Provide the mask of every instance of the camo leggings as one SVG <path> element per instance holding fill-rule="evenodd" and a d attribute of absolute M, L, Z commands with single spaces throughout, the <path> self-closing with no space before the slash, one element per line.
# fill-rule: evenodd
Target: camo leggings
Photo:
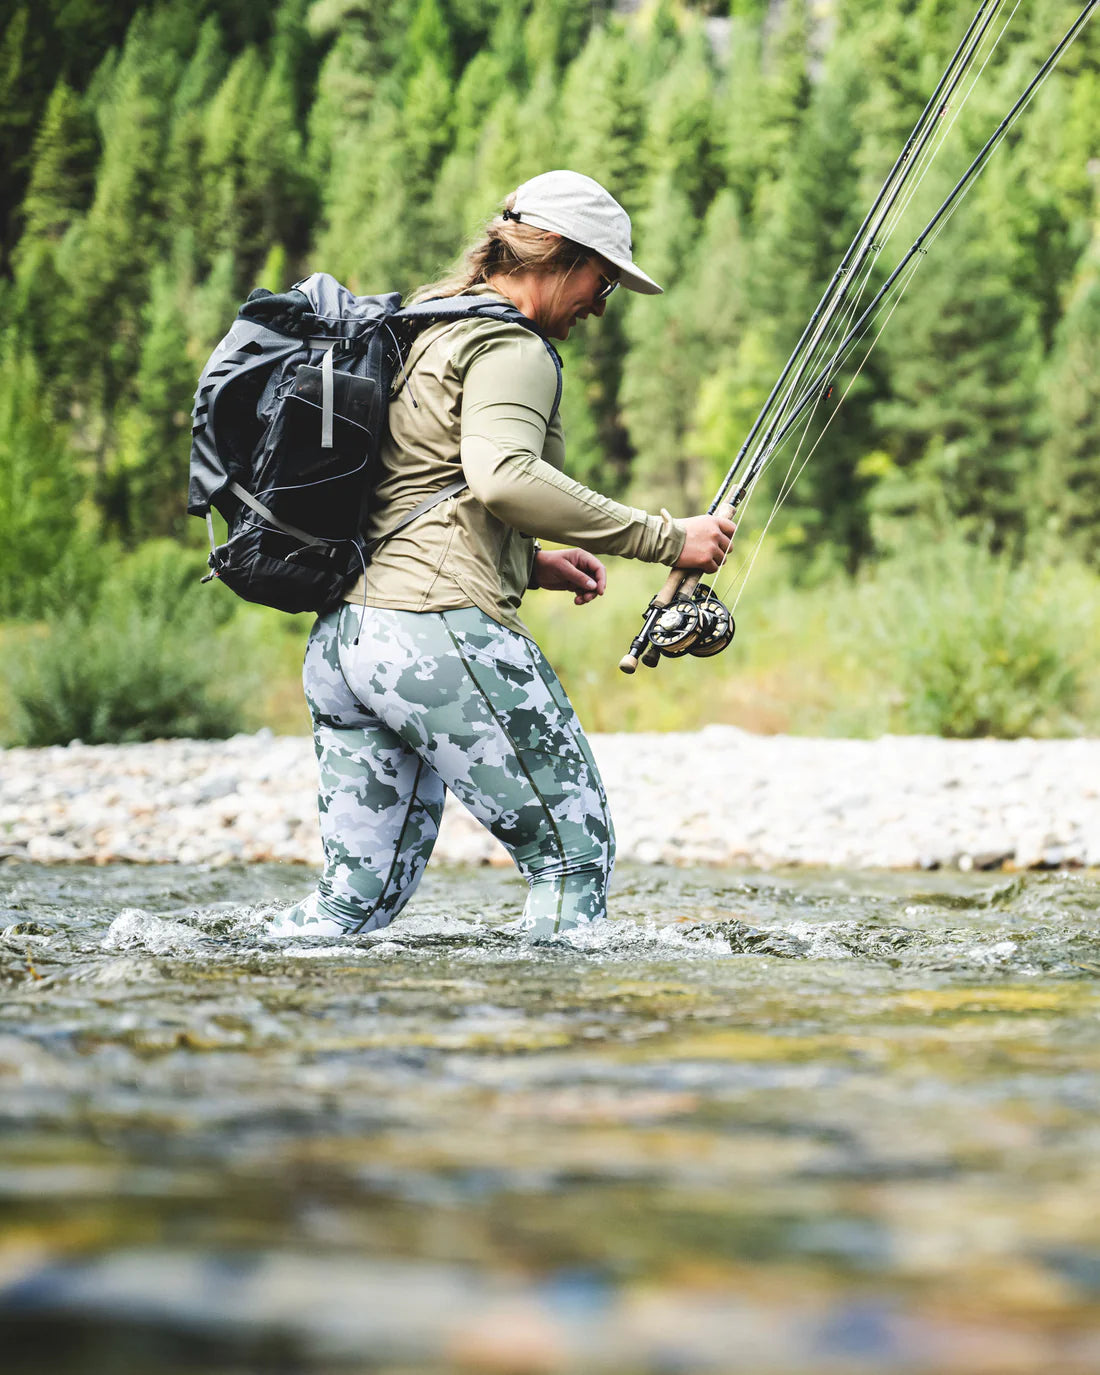
<path fill-rule="evenodd" d="M 326 868 L 315 892 L 271 927 L 276 934 L 351 934 L 388 926 L 413 894 L 433 849 L 448 788 L 505 845 L 529 886 L 521 928 L 539 937 L 602 918 L 614 855 L 614 839 L 606 796 L 587 742 L 559 681 L 535 643 L 472 608 L 432 614 L 367 608 L 360 631 L 360 608 L 349 604 L 319 617 L 308 644 L 303 673 L 320 770 L 320 818 Z"/>

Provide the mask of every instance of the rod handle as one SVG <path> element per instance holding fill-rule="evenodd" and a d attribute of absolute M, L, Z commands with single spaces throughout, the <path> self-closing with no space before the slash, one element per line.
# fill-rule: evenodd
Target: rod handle
<path fill-rule="evenodd" d="M 678 569 L 672 569 L 664 583 L 653 599 L 653 605 L 664 607 L 670 604 L 678 594 L 682 585 L 688 577 L 692 576 L 690 572 Z"/>
<path fill-rule="evenodd" d="M 662 608 L 667 606 L 678 596 L 691 597 L 702 576 L 699 571 L 672 569 L 651 604 L 651 608 Z M 642 631 L 632 644 L 627 654 L 620 660 L 619 669 L 625 674 L 631 675 L 635 673 L 640 662 L 650 667 L 656 667 L 661 658 L 660 651 L 654 646 L 648 643 L 647 627 L 652 623 L 648 617 Z M 731 503 L 725 501 L 716 511 L 717 515 L 733 519 L 734 508 Z"/>

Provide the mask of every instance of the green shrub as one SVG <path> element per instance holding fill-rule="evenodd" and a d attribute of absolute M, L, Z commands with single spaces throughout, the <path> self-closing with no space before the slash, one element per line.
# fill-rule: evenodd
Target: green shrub
<path fill-rule="evenodd" d="M 1096 657 L 1095 625 L 1100 598 L 1095 578 L 1077 566 L 1019 563 L 961 539 L 949 539 L 908 552 L 873 569 L 861 583 L 849 605 L 838 609 L 853 653 L 876 671 L 889 697 L 889 723 L 894 731 L 965 737 L 1078 734 L 1087 679 Z"/>
<path fill-rule="evenodd" d="M 169 737 L 224 737 L 247 727 L 246 704 L 258 684 L 248 653 L 240 650 L 222 627 L 234 613 L 234 604 L 199 587 L 202 559 L 166 541 L 156 541 L 119 562 L 103 582 L 89 611 L 70 610 L 46 625 L 40 633 L 22 637 L 18 652 L 5 667 L 9 699 L 8 743 L 32 746 L 64 744 L 78 738 L 86 743 L 130 742 Z"/>

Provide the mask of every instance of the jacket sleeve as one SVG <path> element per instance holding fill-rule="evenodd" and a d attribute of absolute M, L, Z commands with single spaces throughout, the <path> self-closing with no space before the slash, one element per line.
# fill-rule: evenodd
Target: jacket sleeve
<path fill-rule="evenodd" d="M 629 507 L 572 480 L 542 457 L 556 389 L 556 370 L 541 341 L 516 326 L 505 329 L 466 334 L 451 359 L 462 375 L 461 430 L 461 463 L 472 493 L 496 518 L 528 535 L 580 546 L 590 551 L 671 564 L 679 557 L 686 536 L 682 522 Z"/>

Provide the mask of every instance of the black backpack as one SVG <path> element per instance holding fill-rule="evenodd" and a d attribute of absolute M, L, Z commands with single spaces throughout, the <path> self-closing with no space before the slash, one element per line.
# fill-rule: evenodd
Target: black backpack
<path fill-rule="evenodd" d="M 199 380 L 193 414 L 188 513 L 206 517 L 211 540 L 210 574 L 245 599 L 292 613 L 332 607 L 366 566 L 371 552 L 362 536 L 393 387 L 417 332 L 438 320 L 480 317 L 517 323 L 542 337 L 558 369 L 558 399 L 561 392 L 561 360 L 534 323 L 510 304 L 477 296 L 444 297 L 401 309 L 399 294 L 357 297 L 328 274 L 315 273 L 284 294 L 254 290 L 208 361 Z M 406 527 L 429 509 L 467 487 L 464 479 L 456 479 L 409 511 L 388 535 Z M 211 507 L 227 520 L 226 543 L 216 544 Z"/>

